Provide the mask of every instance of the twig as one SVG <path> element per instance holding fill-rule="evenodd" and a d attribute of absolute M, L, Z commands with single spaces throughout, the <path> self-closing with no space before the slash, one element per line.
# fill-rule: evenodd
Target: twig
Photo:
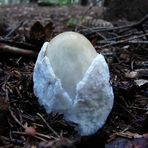
<path fill-rule="evenodd" d="M 9 107 L 9 111 L 11 115 L 16 122 L 17 123 L 24 129 L 25 129 L 25 127 L 16 117 L 11 109 L 10 104 Z M 41 138 L 42 137 L 46 138 L 50 139 L 52 138 L 46 135 L 42 134 L 41 134 L 37 132 L 36 131 L 36 135 L 34 137 L 40 140 L 45 141 L 47 141 L 45 139 Z M 17 131 L 12 132 L 16 134 L 21 134 L 26 135 L 26 133 Z M 9 100 L 8 91 L 6 91 L 6 96 L 7 100 Z M 41 137 L 39 137 L 40 135 Z"/>
<path fill-rule="evenodd" d="M 136 41 L 134 40 L 142 37 L 146 35 L 148 35 L 148 33 L 145 34 L 143 34 L 138 36 L 133 39 L 133 38 L 121 40 L 119 41 L 102 41 L 98 43 L 101 44 L 105 44 L 107 45 L 100 46 L 96 46 L 96 48 L 102 48 L 110 46 L 112 46 L 125 43 L 130 44 L 148 44 L 148 41 Z"/>
<path fill-rule="evenodd" d="M 84 10 L 84 12 L 80 18 L 78 23 L 77 24 L 75 28 L 75 31 L 77 31 L 79 26 L 80 26 L 85 17 L 88 13 L 93 7 L 93 5 L 90 5 L 86 10 L 85 12 Z"/>
<path fill-rule="evenodd" d="M 97 31 L 96 35 L 101 37 L 102 39 L 107 40 L 107 38 L 102 34 L 98 32 Z"/>
<path fill-rule="evenodd" d="M 133 44 L 131 45 L 138 44 L 148 44 L 148 41 L 132 41 L 123 40 L 119 41 L 103 41 L 98 43 L 101 44 L 107 44 L 103 46 L 100 47 L 106 47 L 115 45 L 124 44 L 122 43 L 129 44 Z"/>
<path fill-rule="evenodd" d="M 130 29 L 136 29 L 134 28 L 138 29 L 137 28 L 139 29 L 139 26 L 142 26 L 147 20 L 148 22 L 148 15 L 146 15 L 146 16 L 136 23 L 134 24 L 122 26 L 116 27 L 107 28 L 105 27 L 96 27 L 85 29 L 80 30 L 78 31 L 86 34 L 91 34 L 97 32 L 112 31 L 120 30 L 125 29 L 127 30 L 124 30 L 124 32 L 129 30 Z"/>
<path fill-rule="evenodd" d="M 129 30 L 129 29 L 134 28 L 139 29 L 143 31 L 145 34 L 145 32 L 143 28 L 143 24 L 147 21 L 148 21 L 148 14 L 141 19 L 141 20 L 134 24 L 130 26 L 131 27 L 119 33 L 122 33 Z"/>
<path fill-rule="evenodd" d="M 106 41 L 112 41 L 121 39 L 127 37 L 129 37 L 133 35 L 140 35 L 135 33 L 134 34 L 132 33 L 128 33 L 130 34 L 120 35 L 119 35 L 115 37 L 107 38 Z M 100 42 L 104 41 L 105 40 L 101 40 Z"/>
<path fill-rule="evenodd" d="M 49 139 L 47 140 L 56 139 L 55 137 L 46 135 L 44 134 L 42 134 L 38 132 L 36 132 L 36 136 L 37 135 L 41 137 Z"/>
<path fill-rule="evenodd" d="M 135 109 L 144 111 L 148 111 L 148 109 L 146 108 L 142 108 L 134 106 L 127 107 L 130 109 Z"/>
<path fill-rule="evenodd" d="M 39 137 L 45 138 L 49 140 L 53 139 L 57 139 L 55 138 L 54 137 L 43 134 L 36 132 L 36 135 L 34 136 Z M 26 133 L 24 132 L 16 131 L 12 131 L 12 133 L 17 134 L 26 135 Z M 45 141 L 44 139 L 43 141 Z"/>
<path fill-rule="evenodd" d="M 5 39 L 9 37 L 13 34 L 15 33 L 15 31 L 19 29 L 24 23 L 24 21 L 20 21 L 22 22 L 18 22 L 20 23 L 13 29 L 4 37 Z"/>
<path fill-rule="evenodd" d="M 50 126 L 42 116 L 40 113 L 37 113 L 38 117 L 39 116 L 49 129 L 50 130 L 59 138 L 60 137 L 56 131 Z"/>
<path fill-rule="evenodd" d="M 17 139 L 12 139 L 2 136 L 0 136 L 0 139 L 10 142 L 17 145 L 21 145 L 25 142 L 23 140 Z M 14 147 L 12 146 L 14 145 L 10 146 L 10 147 Z M 2 148 L 1 146 L 0 148 Z"/>
<path fill-rule="evenodd" d="M 24 42 L 18 42 L 13 40 L 3 39 L 5 38 L 0 38 L 0 43 L 3 43 L 8 45 L 13 46 L 20 48 L 25 48 L 27 50 L 39 51 L 40 49 L 40 47 L 34 45 Z"/>
<path fill-rule="evenodd" d="M 126 26 L 113 27 L 107 28 L 109 27 L 96 27 L 85 29 L 80 30 L 78 31 L 86 34 L 91 34 L 97 32 L 101 32 L 110 31 L 114 31 L 126 28 L 129 28 L 134 25 L 124 25 Z"/>
<path fill-rule="evenodd" d="M 26 128 L 22 125 L 22 124 L 16 117 L 11 109 L 10 104 L 8 108 L 11 115 L 16 122 L 24 129 Z M 7 89 L 6 89 L 5 93 L 6 91 L 6 98 L 9 103 L 9 97 Z"/>
<path fill-rule="evenodd" d="M 10 107 L 9 105 L 9 111 L 11 115 L 15 121 L 16 122 L 24 129 L 26 128 L 21 124 L 21 123 L 16 117 Z"/>
<path fill-rule="evenodd" d="M 50 139 L 51 139 L 54 137 L 50 137 L 46 135 L 36 132 L 36 135 L 34 137 L 40 140 L 45 141 L 47 140 L 43 139 L 44 138 Z M 26 128 L 21 124 L 21 123 L 16 117 L 13 113 L 10 107 L 9 110 L 9 111 L 14 120 L 24 129 Z M 17 131 L 13 131 L 13 133 L 18 134 L 26 135 L 26 133 Z M 42 139 L 41 137 L 42 137 L 43 137 Z"/>
<path fill-rule="evenodd" d="M 36 138 L 42 141 L 48 141 L 38 136 L 33 136 Z"/>
<path fill-rule="evenodd" d="M 22 56 L 35 59 L 37 57 L 37 53 L 33 51 L 19 48 L 7 45 L 3 44 L 0 44 L 0 54 L 12 55 L 17 56 Z"/>
<path fill-rule="evenodd" d="M 109 140 L 106 142 L 111 142 L 113 140 L 117 137 L 121 137 L 131 139 L 135 138 L 133 139 L 138 138 L 143 138 L 147 137 L 148 134 L 147 133 L 142 135 L 138 134 L 139 133 L 134 133 L 127 131 L 129 129 L 127 128 L 121 132 L 117 132 L 111 135 Z"/>
<path fill-rule="evenodd" d="M 13 134 L 26 135 L 26 133 L 18 131 L 12 131 Z M 35 135 L 34 137 L 37 139 L 41 140 L 42 141 L 48 141 L 40 137 Z"/>
<path fill-rule="evenodd" d="M 46 135 L 36 132 L 36 135 L 34 137 L 40 140 L 45 141 L 47 140 L 43 139 L 44 138 L 53 139 L 52 138 L 54 137 L 50 137 Z M 16 117 L 13 113 L 10 107 L 9 106 L 9 110 L 11 115 L 16 122 L 24 129 L 26 128 L 21 124 L 21 123 Z M 26 133 L 17 131 L 13 131 L 13 133 L 18 134 L 26 135 Z M 43 138 L 41 138 L 42 136 Z"/>

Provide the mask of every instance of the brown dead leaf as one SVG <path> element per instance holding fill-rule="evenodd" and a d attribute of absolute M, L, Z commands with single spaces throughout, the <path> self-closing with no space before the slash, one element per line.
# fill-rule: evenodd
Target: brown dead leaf
<path fill-rule="evenodd" d="M 73 146 L 72 143 L 69 139 L 62 136 L 60 136 L 60 138 L 48 141 L 49 142 L 42 142 L 37 146 L 40 148 L 64 148 L 62 147 L 70 148 L 74 148 L 74 144 Z"/>
<path fill-rule="evenodd" d="M 48 41 L 52 38 L 53 30 L 54 30 L 53 23 L 50 21 L 49 23 L 45 25 L 44 30 L 45 36 L 45 40 Z"/>
<path fill-rule="evenodd" d="M 121 148 L 147 148 L 148 146 L 148 133 L 141 135 L 137 133 L 133 133 L 128 131 L 126 132 L 122 132 L 116 133 L 112 136 L 117 137 L 114 141 L 108 144 L 106 144 L 105 148 L 116 148 L 114 147 Z M 118 138 L 121 137 L 123 138 Z"/>
<path fill-rule="evenodd" d="M 44 32 L 44 28 L 42 24 L 38 21 L 36 22 L 31 26 L 29 36 L 30 42 L 34 44 L 39 45 L 44 42 L 45 35 Z"/>
<path fill-rule="evenodd" d="M 29 32 L 26 36 L 26 41 L 32 44 L 36 44 L 34 45 L 39 46 L 39 50 L 45 41 L 49 41 L 51 39 L 53 32 L 54 29 L 52 21 L 50 21 L 44 26 L 40 21 L 36 21 L 30 28 Z"/>
<path fill-rule="evenodd" d="M 124 75 L 128 78 L 134 78 L 147 79 L 148 77 L 148 70 L 146 69 L 137 69 L 137 70 L 129 72 L 128 72 Z"/>

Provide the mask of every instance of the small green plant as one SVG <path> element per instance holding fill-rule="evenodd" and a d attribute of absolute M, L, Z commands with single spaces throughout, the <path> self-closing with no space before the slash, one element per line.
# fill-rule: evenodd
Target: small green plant
<path fill-rule="evenodd" d="M 59 0 L 59 5 L 70 5 L 71 4 L 71 0 Z"/>

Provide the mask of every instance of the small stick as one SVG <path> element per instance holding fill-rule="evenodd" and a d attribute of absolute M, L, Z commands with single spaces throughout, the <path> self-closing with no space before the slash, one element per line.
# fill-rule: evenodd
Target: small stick
<path fill-rule="evenodd" d="M 102 48 L 115 45 L 120 44 L 126 43 L 129 44 L 148 44 L 148 41 L 132 41 L 133 39 L 132 38 L 130 39 L 126 39 L 118 41 L 103 41 L 102 44 L 104 42 L 105 45 L 102 46 L 96 46 L 96 48 Z M 142 37 L 146 35 L 148 35 L 148 33 L 144 34 L 143 34 L 136 37 L 134 39 L 137 39 Z M 100 43 L 101 43 L 101 42 L 100 41 Z M 106 43 L 107 44 L 105 44 L 105 43 Z"/>
<path fill-rule="evenodd" d="M 16 122 L 24 129 L 26 128 L 22 125 L 22 124 L 16 117 L 11 109 L 10 104 L 8 108 L 11 115 Z M 6 89 L 5 93 L 6 91 L 6 98 L 8 102 L 9 100 L 8 90 Z"/>
<path fill-rule="evenodd" d="M 17 131 L 12 131 L 12 133 L 22 135 L 26 135 L 26 133 Z M 35 135 L 34 137 L 37 139 L 41 140 L 42 141 L 48 141 L 40 137 Z"/>
<path fill-rule="evenodd" d="M 85 17 L 85 15 L 86 17 L 88 13 L 93 7 L 93 5 L 90 5 L 84 12 L 80 18 L 78 23 L 75 28 L 75 31 L 77 31 L 79 26 L 80 26 Z"/>
<path fill-rule="evenodd" d="M 54 137 L 50 137 L 46 135 L 36 132 L 36 135 L 34 137 L 42 141 L 46 141 L 47 140 L 43 139 L 44 138 L 51 139 Z M 9 107 L 9 111 L 14 120 L 24 129 L 25 129 L 25 125 L 24 127 L 22 124 L 16 117 L 11 109 L 10 105 Z M 13 131 L 12 133 L 19 134 L 26 135 L 26 133 L 17 131 Z M 6 97 L 8 101 L 9 99 L 8 92 L 6 89 Z M 40 137 L 44 137 L 42 138 Z"/>
<path fill-rule="evenodd" d="M 49 140 L 54 139 L 56 138 L 53 137 L 49 137 L 51 136 L 46 135 L 36 132 L 36 136 L 45 138 Z M 12 131 L 13 134 L 17 134 L 26 135 L 26 133 L 18 131 Z"/>
<path fill-rule="evenodd" d="M 0 54 L 4 53 L 3 54 L 11 55 L 12 54 L 16 56 L 25 56 L 26 57 L 35 59 L 37 57 L 37 53 L 31 50 L 28 50 L 15 47 L 3 44 L 0 44 Z"/>
<path fill-rule="evenodd" d="M 8 41 L 8 39 L 0 38 L 0 43 L 2 43 L 12 46 L 20 48 L 25 48 L 26 50 L 30 50 L 39 51 L 40 49 L 41 48 L 37 46 L 29 43 L 23 42 L 19 42 L 12 40 L 9 39 Z"/>
<path fill-rule="evenodd" d="M 45 141 L 47 140 L 43 139 L 43 138 L 46 138 L 50 139 L 52 138 L 46 135 L 42 134 L 41 134 L 37 132 L 36 131 L 36 135 L 34 137 L 40 140 Z M 15 120 L 24 130 L 25 128 L 21 123 L 16 117 L 13 113 L 11 109 L 9 108 L 10 113 L 14 120 Z M 12 133 L 19 134 L 26 135 L 26 133 L 17 131 L 13 131 Z M 43 137 L 42 139 L 41 137 L 42 137 Z M 39 136 L 40 136 L 40 137 L 39 137 Z"/>
<path fill-rule="evenodd" d="M 144 108 L 142 108 L 134 106 L 131 106 L 127 108 L 134 109 L 145 111 L 148 111 L 148 109 Z"/>
<path fill-rule="evenodd" d="M 10 107 L 9 106 L 9 111 L 14 120 L 24 129 L 26 128 L 21 124 L 21 123 L 16 117 Z"/>
<path fill-rule="evenodd" d="M 60 137 L 56 131 L 50 126 L 42 116 L 40 113 L 37 113 L 38 117 L 39 116 L 49 129 L 50 130 L 59 138 Z"/>
<path fill-rule="evenodd" d="M 136 29 L 140 27 L 138 26 L 142 26 L 147 20 L 148 22 L 148 15 L 146 15 L 146 16 L 136 23 L 131 25 L 127 25 L 123 26 L 115 27 L 108 28 L 104 27 L 96 27 L 85 29 L 79 30 L 79 32 L 85 32 L 83 33 L 88 32 L 88 34 L 95 33 L 97 31 L 101 32 L 108 31 L 115 31 L 116 30 L 127 29 L 123 31 L 125 32 L 126 31 L 127 31 L 132 28 L 133 29 L 135 29 L 136 27 Z"/>
<path fill-rule="evenodd" d="M 24 23 L 24 21 L 22 21 L 13 29 L 4 37 L 5 39 L 9 37 L 13 34 L 15 33 L 15 31 L 19 29 Z"/>
<path fill-rule="evenodd" d="M 36 135 L 41 137 L 46 138 L 50 140 L 53 139 L 57 139 L 55 137 L 46 135 L 44 134 L 42 134 L 38 132 L 36 132 Z"/>

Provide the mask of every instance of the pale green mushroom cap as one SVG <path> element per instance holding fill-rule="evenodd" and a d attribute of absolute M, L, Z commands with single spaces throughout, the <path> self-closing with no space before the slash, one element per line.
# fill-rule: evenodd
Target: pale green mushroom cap
<path fill-rule="evenodd" d="M 78 33 L 72 32 L 66 32 L 60 34 L 51 40 L 47 47 L 46 54 L 49 59 L 51 65 L 55 74 L 61 81 L 63 87 L 68 93 L 70 97 L 74 99 L 76 94 L 76 86 L 82 79 L 85 73 L 91 64 L 93 60 L 97 55 L 97 53 L 96 51 L 90 42 L 85 37 Z"/>

